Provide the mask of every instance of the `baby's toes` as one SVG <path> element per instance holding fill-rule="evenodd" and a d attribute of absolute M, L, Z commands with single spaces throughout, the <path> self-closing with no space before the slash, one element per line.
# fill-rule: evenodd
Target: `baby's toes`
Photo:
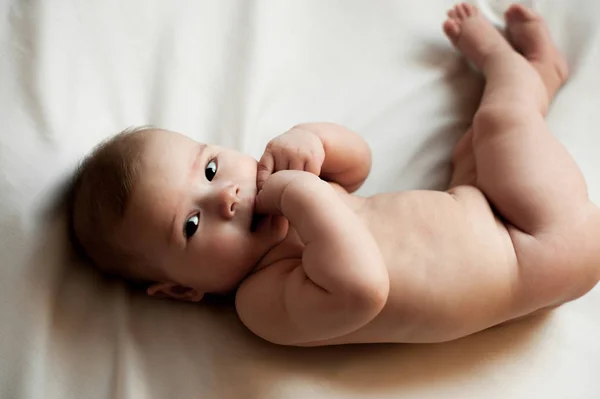
<path fill-rule="evenodd" d="M 477 8 L 474 6 L 470 4 L 466 3 L 463 3 L 459 5 L 462 10 L 462 12 L 465 17 L 466 18 L 477 15 Z"/>
<path fill-rule="evenodd" d="M 443 25 L 443 29 L 445 33 L 451 41 L 452 43 L 456 43 L 456 42 L 459 38 L 461 31 L 461 27 L 458 21 L 454 19 L 450 18 L 451 19 L 446 20 Z"/>
<path fill-rule="evenodd" d="M 447 16 L 451 19 L 455 19 L 458 18 L 457 14 L 454 7 L 447 12 Z"/>
<path fill-rule="evenodd" d="M 459 19 L 465 19 L 467 16 L 464 6 L 466 4 L 462 3 L 455 6 L 455 11 Z"/>
<path fill-rule="evenodd" d="M 461 3 L 456 5 L 448 11 L 448 17 L 455 20 L 462 21 L 472 16 L 477 15 L 477 8 L 467 3 Z"/>

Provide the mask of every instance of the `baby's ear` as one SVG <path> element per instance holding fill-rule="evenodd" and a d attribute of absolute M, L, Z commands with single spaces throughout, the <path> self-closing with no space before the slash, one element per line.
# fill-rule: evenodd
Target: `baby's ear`
<path fill-rule="evenodd" d="M 205 294 L 191 287 L 187 287 L 174 283 L 156 283 L 147 288 L 146 292 L 150 296 L 161 298 L 168 298 L 185 301 L 194 302 L 200 301 Z"/>

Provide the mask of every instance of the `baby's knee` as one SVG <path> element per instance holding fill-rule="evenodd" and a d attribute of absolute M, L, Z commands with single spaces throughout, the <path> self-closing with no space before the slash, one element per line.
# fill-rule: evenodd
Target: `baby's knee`
<path fill-rule="evenodd" d="M 518 127 L 526 126 L 535 122 L 536 113 L 527 107 L 523 107 L 518 104 L 502 104 L 493 105 L 492 104 L 480 107 L 474 116 L 473 123 L 474 132 L 477 137 L 483 134 L 491 134 L 509 130 Z"/>

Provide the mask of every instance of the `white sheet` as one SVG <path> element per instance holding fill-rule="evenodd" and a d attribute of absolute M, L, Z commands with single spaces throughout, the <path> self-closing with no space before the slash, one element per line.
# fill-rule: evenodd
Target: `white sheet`
<path fill-rule="evenodd" d="M 328 1 L 66 0 L 2 1 L 0 11 L 0 398 L 342 398 L 600 398 L 600 289 L 546 316 L 491 330 L 448 344 L 415 346 L 390 345 L 308 349 L 281 348 L 263 342 L 246 332 L 231 311 L 152 300 L 126 290 L 121 284 L 105 281 L 73 259 L 65 240 L 64 215 L 52 207 L 59 189 L 81 156 L 103 138 L 130 125 L 152 124 L 187 133 L 194 138 L 243 149 L 258 157 L 266 141 L 297 122 L 323 120 L 345 124 L 364 135 L 375 153 L 373 172 L 361 193 L 412 188 L 441 188 L 449 179 L 449 151 L 468 123 L 478 99 L 481 82 L 450 47 L 439 28 L 451 1 Z M 576 157 L 588 180 L 593 199 L 600 204 L 599 114 L 600 106 L 600 1 L 536 0 L 535 5 L 548 20 L 558 43 L 568 56 L 573 77 L 556 100 L 548 120 L 554 132 Z M 499 1 L 491 9 L 502 9 Z"/>

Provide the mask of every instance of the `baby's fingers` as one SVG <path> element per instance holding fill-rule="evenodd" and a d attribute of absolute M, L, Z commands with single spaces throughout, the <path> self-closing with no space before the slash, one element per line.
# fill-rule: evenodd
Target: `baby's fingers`
<path fill-rule="evenodd" d="M 290 180 L 291 176 L 285 172 L 278 172 L 271 174 L 258 193 L 255 200 L 255 212 L 262 214 L 281 214 L 280 205 L 281 196 L 285 187 Z"/>
<path fill-rule="evenodd" d="M 320 180 L 303 171 L 298 171 L 284 170 L 272 174 L 265 183 L 263 187 L 259 192 L 255 200 L 255 211 L 260 214 L 282 214 L 281 203 L 284 192 L 289 185 L 293 183 L 301 183 L 307 179 L 313 179 Z"/>
<path fill-rule="evenodd" d="M 307 161 L 305 165 L 304 170 L 315 175 L 320 176 L 321 172 L 321 168 L 323 163 L 323 161 L 318 158 L 313 156 Z"/>
<path fill-rule="evenodd" d="M 259 214 L 268 215 L 272 215 L 281 214 L 280 205 L 280 199 L 278 196 L 271 192 L 261 189 L 256 197 L 255 202 L 255 212 Z"/>
<path fill-rule="evenodd" d="M 274 163 L 274 168 L 273 173 L 284 170 L 288 170 L 290 169 L 289 164 L 289 158 L 283 151 L 279 150 L 280 151 L 274 151 L 276 155 L 273 155 Z"/>
<path fill-rule="evenodd" d="M 289 166 L 288 170 L 293 170 L 304 171 L 305 169 L 305 160 L 299 157 L 296 157 L 291 159 L 290 160 Z"/>
<path fill-rule="evenodd" d="M 269 152 L 265 152 L 261 158 L 258 164 L 257 169 L 257 186 L 258 190 L 261 190 L 269 176 L 274 172 L 275 162 L 273 155 Z"/>

